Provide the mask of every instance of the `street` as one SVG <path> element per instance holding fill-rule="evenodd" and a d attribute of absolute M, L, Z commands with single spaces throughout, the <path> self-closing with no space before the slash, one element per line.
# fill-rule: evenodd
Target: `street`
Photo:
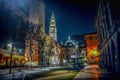
<path fill-rule="evenodd" d="M 83 69 L 82 69 L 74 79 L 75 80 L 114 80 L 115 77 L 112 75 L 112 73 L 106 71 L 101 69 L 100 68 L 98 65 L 88 65 Z"/>
<path fill-rule="evenodd" d="M 76 76 L 75 76 L 73 80 L 114 80 L 112 79 L 116 77 L 111 74 L 113 73 L 107 72 L 105 70 L 99 69 L 101 68 L 97 65 L 86 65 L 84 69 L 80 70 Z M 0 80 L 12 80 L 13 79 L 13 75 L 14 77 L 14 79 L 19 80 L 22 78 L 24 80 L 25 77 L 29 77 L 35 74 L 37 74 L 45 72 L 44 74 L 48 72 L 49 71 L 56 69 L 57 70 L 66 68 L 62 66 L 58 67 L 53 67 L 39 68 L 34 68 L 30 71 L 26 70 L 22 70 L 21 72 L 15 71 L 11 74 L 7 74 L 9 73 L 0 76 Z M 45 80 L 56 77 L 63 76 L 63 75 L 59 75 L 57 76 L 46 77 L 40 78 L 41 79 L 45 79 Z M 67 72 L 66 74 L 64 74 L 64 76 L 69 76 Z M 39 77 L 38 75 L 38 79 L 36 80 L 39 80 Z M 55 75 L 58 73 L 54 74 Z M 61 80 L 60 78 L 59 80 Z M 14 75 L 13 74 L 14 72 Z"/>

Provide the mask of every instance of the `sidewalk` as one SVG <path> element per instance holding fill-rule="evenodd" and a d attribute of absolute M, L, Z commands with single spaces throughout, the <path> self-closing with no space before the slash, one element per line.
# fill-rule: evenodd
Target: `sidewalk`
<path fill-rule="evenodd" d="M 111 74 L 112 76 L 112 74 L 101 69 L 100 68 L 98 65 L 88 65 L 78 73 L 78 75 L 72 80 L 112 80 Z"/>
<path fill-rule="evenodd" d="M 17 80 L 25 80 L 23 79 L 27 76 L 30 76 L 34 74 L 40 73 L 41 71 L 41 73 L 47 71 L 49 71 L 54 69 L 65 68 L 61 66 L 59 67 L 50 67 L 40 68 L 36 68 L 29 70 L 31 71 L 25 70 L 20 71 L 22 72 L 15 71 L 11 73 L 12 74 L 7 73 L 3 75 L 0 75 L 0 80 L 14 80 L 12 79 Z"/>
<path fill-rule="evenodd" d="M 0 76 L 7 74 L 9 74 L 9 68 L 5 68 L 7 69 L 0 69 Z M 12 72 L 19 72 L 19 68 L 18 67 L 16 68 L 12 68 Z M 27 70 L 28 68 L 21 67 L 20 70 L 21 71 Z"/>

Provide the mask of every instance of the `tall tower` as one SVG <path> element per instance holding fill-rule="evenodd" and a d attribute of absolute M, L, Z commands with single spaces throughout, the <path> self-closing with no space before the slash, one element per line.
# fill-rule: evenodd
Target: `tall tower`
<path fill-rule="evenodd" d="M 52 13 L 51 20 L 50 21 L 49 32 L 49 36 L 56 41 L 57 41 L 57 31 L 55 19 L 53 11 Z"/>

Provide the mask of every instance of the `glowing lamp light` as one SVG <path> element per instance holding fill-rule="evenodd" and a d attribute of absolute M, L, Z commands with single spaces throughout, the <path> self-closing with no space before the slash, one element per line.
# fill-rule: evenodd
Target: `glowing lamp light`
<path fill-rule="evenodd" d="M 21 62 L 24 63 L 24 61 Z"/>
<path fill-rule="evenodd" d="M 25 59 L 26 63 L 28 60 L 28 58 L 26 56 Z"/>
<path fill-rule="evenodd" d="M 12 47 L 12 43 L 10 43 L 6 46 L 11 47 Z"/>
<path fill-rule="evenodd" d="M 98 54 L 97 50 L 92 50 L 91 52 L 93 56 L 98 56 Z"/>
<path fill-rule="evenodd" d="M 20 54 L 22 51 L 22 49 L 19 49 Z"/>
<path fill-rule="evenodd" d="M 87 59 L 85 56 L 82 60 L 86 61 Z"/>
<path fill-rule="evenodd" d="M 64 63 L 67 61 L 63 60 Z"/>

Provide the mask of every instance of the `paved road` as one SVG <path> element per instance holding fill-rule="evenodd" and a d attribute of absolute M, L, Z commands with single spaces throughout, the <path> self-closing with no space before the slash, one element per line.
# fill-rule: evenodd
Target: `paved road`
<path fill-rule="evenodd" d="M 115 80 L 115 79 L 112 78 L 114 78 L 111 73 L 105 71 L 101 69 L 100 68 L 98 65 L 87 65 L 84 69 L 80 71 L 76 77 L 75 76 L 74 80 Z M 117 80 L 119 79 L 116 79 L 116 80 Z"/>
<path fill-rule="evenodd" d="M 100 69 L 98 65 L 88 65 L 78 73 L 78 75 L 72 80 L 120 80 L 120 79 L 116 78 L 118 77 L 112 76 L 112 74 L 110 73 Z M 12 80 L 14 78 L 16 80 L 20 80 L 22 77 L 22 80 L 24 80 L 25 75 L 26 76 L 30 76 L 31 74 L 35 74 L 39 72 L 50 71 L 48 70 L 63 68 L 65 67 L 47 67 L 45 68 L 35 68 L 30 71 L 26 70 L 24 70 L 21 72 L 17 72 L 17 71 L 13 73 L 15 74 L 8 74 L 2 75 L 0 76 L 0 80 Z"/>

